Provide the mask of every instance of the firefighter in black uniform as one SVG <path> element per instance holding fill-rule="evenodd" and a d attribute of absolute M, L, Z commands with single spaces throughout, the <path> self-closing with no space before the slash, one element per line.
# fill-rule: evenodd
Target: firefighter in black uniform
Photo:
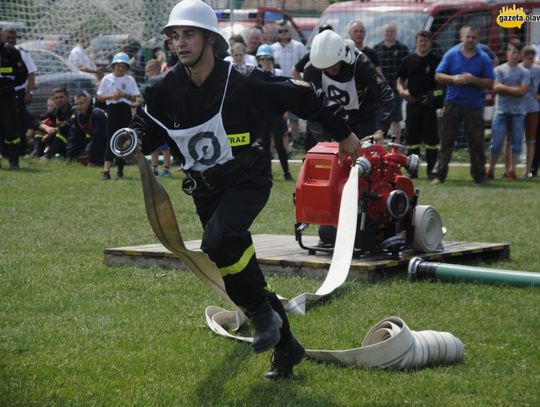
<path fill-rule="evenodd" d="M 131 126 L 142 139 L 142 153 L 149 154 L 165 141 L 182 160 L 182 166 L 187 176 L 183 183 L 183 190 L 191 194 L 204 229 L 201 247 L 216 264 L 223 277 L 228 295 L 250 318 L 255 329 L 252 347 L 255 352 L 262 352 L 274 347 L 272 366 L 265 376 L 269 379 L 292 378 L 293 366 L 299 363 L 305 354 L 304 348 L 292 334 L 282 304 L 267 284 L 256 258 L 249 228 L 268 200 L 272 184 L 267 158 L 255 142 L 263 110 L 281 114 L 288 110 L 308 119 L 319 119 L 340 141 L 340 152 L 348 153 L 354 161 L 360 149 L 360 141 L 350 130 L 341 108 L 335 104 L 326 105 L 323 94 L 317 95 L 307 83 L 284 77 L 275 77 L 256 68 L 236 68 L 227 62 L 217 59 L 215 55 L 227 50 L 227 40 L 219 33 L 216 16 L 212 8 L 200 0 L 183 0 L 172 9 L 165 31 L 172 40 L 180 62 L 158 82 L 147 88 L 145 109 L 135 117 Z M 136 160 L 141 155 L 140 151 L 130 161 Z"/>
<path fill-rule="evenodd" d="M 431 50 L 432 32 L 424 30 L 417 33 L 415 39 L 416 44 L 414 52 L 405 57 L 397 72 L 397 90 L 402 98 L 407 101 L 406 110 L 406 127 L 408 154 L 420 154 L 422 141 L 425 145 L 427 168 L 427 174 L 429 179 L 435 178 L 433 171 L 438 158 L 438 146 L 439 142 L 437 120 L 438 99 L 442 102 L 443 92 L 435 80 L 435 71 L 441 60 L 440 56 Z M 410 177 L 417 178 L 418 173 L 409 173 Z"/>
<path fill-rule="evenodd" d="M 355 48 L 352 42 L 348 42 L 332 30 L 325 30 L 314 38 L 310 52 L 310 62 L 306 67 L 304 73 L 304 80 L 313 83 L 318 89 L 322 89 L 328 98 L 342 105 L 347 112 L 352 130 L 360 138 L 374 135 L 377 140 L 381 140 L 387 132 L 391 122 L 391 114 L 393 107 L 393 93 L 385 78 L 380 74 L 367 56 Z M 316 140 L 320 141 L 328 138 L 328 134 L 321 134 L 312 128 Z"/>
<path fill-rule="evenodd" d="M 106 144 L 106 130 L 107 118 L 106 114 L 103 110 L 92 105 L 92 98 L 84 92 L 75 96 L 75 112 L 69 132 L 68 142 L 66 147 L 67 161 L 78 160 L 85 165 L 102 165 L 104 162 L 104 153 Z"/>
<path fill-rule="evenodd" d="M 45 134 L 40 134 L 35 136 L 35 142 L 34 147 L 38 157 L 44 156 L 49 160 L 58 154 L 66 158 L 66 149 L 68 142 L 69 132 L 73 119 L 74 112 L 71 104 L 69 101 L 69 95 L 66 88 L 55 88 L 53 91 L 53 99 L 56 107 L 53 110 L 46 112 L 42 120 L 37 129 Z"/>
<path fill-rule="evenodd" d="M 27 68 L 22 59 L 20 52 L 13 46 L 4 42 L 0 39 L 0 142 L 2 149 L 2 154 L 7 155 L 9 162 L 9 169 L 14 170 L 19 168 L 19 146 L 22 141 L 18 135 L 17 131 L 16 112 L 16 100 L 15 87 L 24 84 L 27 78 L 28 74 Z M 1 27 L 0 29 L 0 36 L 1 38 Z"/>

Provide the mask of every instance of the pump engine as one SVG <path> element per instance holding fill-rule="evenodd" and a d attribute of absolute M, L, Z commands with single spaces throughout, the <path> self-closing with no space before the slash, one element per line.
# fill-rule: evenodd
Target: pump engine
<path fill-rule="evenodd" d="M 414 186 L 412 179 L 402 173 L 403 169 L 417 173 L 420 162 L 418 155 L 406 156 L 400 152 L 406 147 L 395 143 L 388 143 L 386 148 L 380 144 L 375 144 L 372 140 L 363 143 L 357 160 L 358 170 L 358 215 L 354 249 L 355 257 L 376 253 L 382 253 L 394 256 L 398 255 L 400 251 L 411 248 L 421 252 L 435 251 L 441 246 L 443 231 L 442 222 L 434 207 L 417 205 L 419 192 Z M 345 183 L 349 176 L 351 161 L 349 157 L 342 163 L 338 163 L 339 151 L 338 142 L 320 142 L 307 153 L 296 184 L 295 201 L 296 220 L 295 237 L 301 247 L 314 254 L 318 251 L 332 252 L 334 246 L 342 192 Z M 302 241 L 302 234 L 309 225 L 319 225 L 319 243 L 315 246 L 306 246 Z"/>

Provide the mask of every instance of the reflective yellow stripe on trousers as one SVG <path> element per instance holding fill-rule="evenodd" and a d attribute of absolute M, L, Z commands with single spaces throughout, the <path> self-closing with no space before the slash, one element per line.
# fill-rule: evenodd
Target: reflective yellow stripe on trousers
<path fill-rule="evenodd" d="M 251 258 L 255 253 L 253 244 L 251 244 L 244 252 L 239 260 L 235 263 L 229 266 L 219 268 L 220 273 L 223 278 L 227 275 L 237 274 L 238 273 L 245 269 Z"/>

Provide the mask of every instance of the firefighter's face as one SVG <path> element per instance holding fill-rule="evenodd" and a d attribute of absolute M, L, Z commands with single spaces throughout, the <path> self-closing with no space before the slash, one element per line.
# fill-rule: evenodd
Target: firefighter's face
<path fill-rule="evenodd" d="M 339 73 L 341 64 L 341 61 L 339 61 L 339 62 L 332 66 L 328 68 L 324 69 L 324 70 L 328 75 L 335 76 Z"/>
<path fill-rule="evenodd" d="M 205 42 L 213 44 L 214 38 L 205 34 L 203 30 L 199 28 L 187 26 L 172 27 L 169 35 L 173 42 L 173 47 L 181 63 L 186 66 L 191 66 L 198 61 L 201 54 L 205 49 Z"/>
<path fill-rule="evenodd" d="M 5 31 L 2 34 L 3 41 L 11 45 L 15 45 L 16 43 L 16 33 Z"/>
<path fill-rule="evenodd" d="M 62 92 L 55 92 L 53 95 L 53 99 L 56 107 L 60 107 L 64 105 L 68 102 L 68 98 L 66 94 Z"/>
<path fill-rule="evenodd" d="M 90 105 L 90 100 L 86 97 L 80 96 L 75 99 L 75 109 L 80 113 L 84 114 L 88 109 Z"/>

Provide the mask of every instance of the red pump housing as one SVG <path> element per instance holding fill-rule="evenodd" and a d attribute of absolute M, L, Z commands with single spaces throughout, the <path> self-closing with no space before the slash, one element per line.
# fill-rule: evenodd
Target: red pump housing
<path fill-rule="evenodd" d="M 420 165 L 418 156 L 408 157 L 398 151 L 402 146 L 391 143 L 387 144 L 392 148 L 388 151 L 382 144 L 365 143 L 359 153 L 361 163 L 358 180 L 359 212 L 366 217 L 363 224 L 370 223 L 364 232 L 370 237 L 363 239 L 380 242 L 407 229 L 411 211 L 416 204 L 418 194 L 411 179 L 402 174 L 402 169 Z M 302 247 L 300 225 L 316 224 L 337 227 L 342 190 L 349 176 L 351 165 L 350 157 L 346 157 L 343 163 L 339 163 L 339 145 L 335 142 L 321 142 L 307 152 L 296 183 L 295 204 L 297 228 L 297 239 Z"/>

